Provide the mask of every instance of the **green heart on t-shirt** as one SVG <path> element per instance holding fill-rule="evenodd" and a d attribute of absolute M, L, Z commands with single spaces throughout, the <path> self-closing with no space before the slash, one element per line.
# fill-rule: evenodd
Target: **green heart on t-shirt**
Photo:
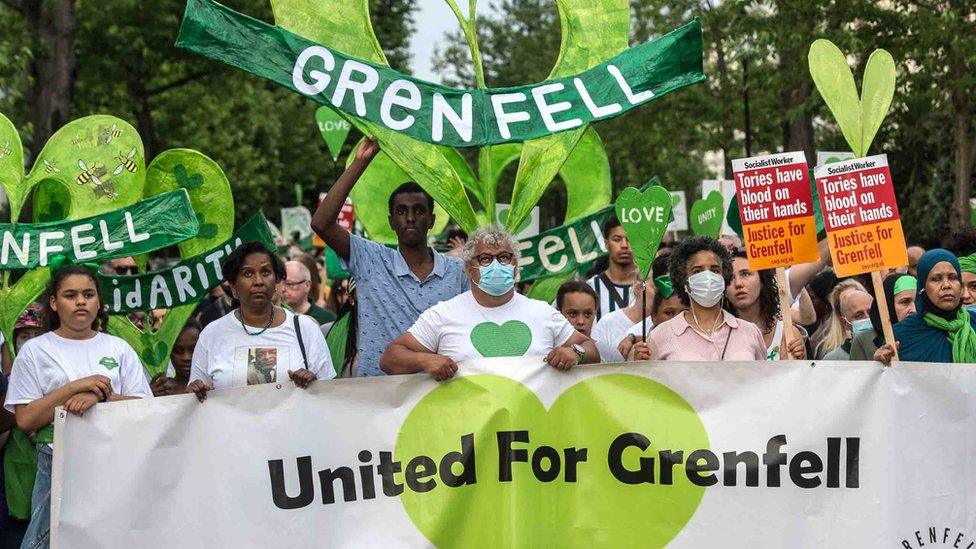
<path fill-rule="evenodd" d="M 473 328 L 470 335 L 471 342 L 475 349 L 485 358 L 523 356 L 530 347 L 532 340 L 532 333 L 529 327 L 521 321 L 512 320 L 500 325 L 490 322 L 483 322 Z"/>

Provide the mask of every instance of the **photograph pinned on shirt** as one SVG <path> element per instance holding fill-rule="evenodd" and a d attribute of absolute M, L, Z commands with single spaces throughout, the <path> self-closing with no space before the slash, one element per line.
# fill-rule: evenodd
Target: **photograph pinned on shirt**
<path fill-rule="evenodd" d="M 252 347 L 247 349 L 247 385 L 256 385 L 277 382 L 278 349 L 274 347 Z"/>

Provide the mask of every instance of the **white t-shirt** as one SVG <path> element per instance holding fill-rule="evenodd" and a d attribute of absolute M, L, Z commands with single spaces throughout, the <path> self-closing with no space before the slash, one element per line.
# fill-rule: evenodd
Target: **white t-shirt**
<path fill-rule="evenodd" d="M 208 324 L 200 334 L 192 359 L 189 381 L 201 380 L 211 383 L 215 389 L 288 381 L 288 370 L 295 371 L 306 367 L 294 327 L 294 314 L 285 310 L 286 320 L 279 326 L 270 328 L 259 335 L 246 335 L 235 310 Z M 316 321 L 305 315 L 297 315 L 308 360 L 307 368 L 316 375 L 317 379 L 332 379 L 335 374 L 328 346 Z M 260 328 L 247 327 L 252 333 Z"/>
<path fill-rule="evenodd" d="M 626 337 L 628 330 L 636 325 L 625 313 L 622 308 L 604 316 L 594 327 L 591 334 L 591 338 L 596 341 L 602 362 L 621 362 L 625 360 L 618 350 L 618 344 Z M 639 332 L 642 323 L 637 321 L 636 326 Z M 654 324 L 648 319 L 648 330 Z"/>
<path fill-rule="evenodd" d="M 469 291 L 448 300 L 441 302 L 423 313 L 408 331 L 419 343 L 432 352 L 451 358 L 457 362 L 484 357 L 507 357 L 547 355 L 552 349 L 562 346 L 573 336 L 575 330 L 558 310 L 543 301 L 528 298 L 517 293 L 504 305 L 491 308 L 480 306 Z"/>
<path fill-rule="evenodd" d="M 24 343 L 13 364 L 4 406 L 7 411 L 15 412 L 15 405 L 29 403 L 51 393 L 72 381 L 95 375 L 102 375 L 110 379 L 113 392 L 120 395 L 144 398 L 149 398 L 153 396 L 137 355 L 130 345 L 120 338 L 104 333 L 97 333 L 94 337 L 84 340 L 67 339 L 52 332 L 47 332 Z"/>

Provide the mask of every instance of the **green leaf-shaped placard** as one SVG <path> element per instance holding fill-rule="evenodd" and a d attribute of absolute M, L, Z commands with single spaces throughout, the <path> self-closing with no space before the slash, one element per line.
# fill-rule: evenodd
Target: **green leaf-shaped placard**
<path fill-rule="evenodd" d="M 895 65 L 890 53 L 884 50 L 875 50 L 869 58 L 863 75 L 862 93 L 859 98 L 853 74 L 845 56 L 837 46 L 828 40 L 818 39 L 810 46 L 808 57 L 810 72 L 818 90 L 837 121 L 847 142 L 857 157 L 866 156 L 872 142 L 890 107 L 895 88 Z"/>
<path fill-rule="evenodd" d="M 360 0 L 271 0 L 276 25 L 307 38 L 329 44 L 338 50 L 365 60 L 389 65 L 371 26 L 367 2 Z M 452 149 L 427 144 L 369 122 L 346 117 L 362 133 L 377 137 L 384 152 L 411 179 L 425 188 L 446 211 L 466 230 L 473 230 L 477 224 L 477 218 L 464 190 L 465 186 L 461 176 L 454 168 L 461 156 Z M 453 155 L 457 155 L 457 159 L 449 159 Z"/>
<path fill-rule="evenodd" d="M 155 158 L 147 169 L 146 197 L 154 196 L 181 188 L 186 189 L 201 225 L 201 232 L 197 237 L 179 244 L 181 258 L 187 259 L 208 251 L 223 243 L 232 236 L 234 227 L 234 207 L 232 191 L 226 175 L 212 159 L 197 151 L 186 149 L 173 149 L 164 152 Z M 125 316 L 110 316 L 109 331 L 127 341 L 136 351 L 150 375 L 154 376 L 165 373 L 169 355 L 181 330 L 194 311 L 196 304 L 188 304 L 168 310 L 157 332 L 140 330 Z"/>
<path fill-rule="evenodd" d="M 572 75 L 602 62 L 628 47 L 630 18 L 629 3 L 625 0 L 557 0 L 561 26 L 561 46 L 559 56 L 549 78 L 555 78 Z M 512 205 L 508 221 L 509 226 L 518 226 L 529 214 L 585 132 L 582 128 L 526 142 L 522 154 L 511 201 Z"/>
<path fill-rule="evenodd" d="M 385 244 L 396 244 L 397 236 L 390 227 L 388 217 L 388 200 L 393 191 L 402 184 L 412 180 L 385 153 L 380 152 L 370 164 L 350 193 L 355 209 L 357 218 L 365 229 L 370 239 Z M 443 231 L 451 217 L 439 204 L 435 203 L 435 224 L 430 233 L 435 234 Z M 347 164 L 351 163 L 363 142 L 359 141 L 347 159 Z"/>
<path fill-rule="evenodd" d="M 11 208 L 11 221 L 18 219 L 24 204 L 34 190 L 35 218 L 62 219 L 78 219 L 96 215 L 136 203 L 143 197 L 145 172 L 142 141 L 136 130 L 123 120 L 109 115 L 94 115 L 72 121 L 54 133 L 44 146 L 29 173 L 24 175 L 22 146 L 16 130 L 7 118 L 0 114 L 0 147 L 10 141 L 11 154 L 0 157 L 0 185 L 7 194 Z M 50 269 L 40 268 L 29 272 L 14 284 L 9 283 L 9 273 L 3 273 L 3 287 L 0 291 L 0 329 L 10 339 L 17 318 L 26 307 L 40 296 L 50 276 Z"/>

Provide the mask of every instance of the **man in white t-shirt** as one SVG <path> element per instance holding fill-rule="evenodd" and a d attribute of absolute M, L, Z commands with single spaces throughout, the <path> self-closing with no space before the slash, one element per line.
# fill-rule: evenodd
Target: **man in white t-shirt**
<path fill-rule="evenodd" d="M 517 294 L 514 287 L 518 272 L 517 242 L 509 233 L 497 228 L 475 230 L 466 243 L 463 255 L 465 271 L 471 282 L 471 290 L 449 300 L 441 302 L 424 312 L 409 329 L 390 344 L 380 360 L 380 366 L 386 374 L 404 374 L 425 372 L 440 381 L 453 377 L 461 361 L 483 357 L 545 356 L 545 362 L 559 370 L 566 370 L 578 364 L 600 362 L 599 354 L 592 340 L 575 330 L 560 312 L 547 303 Z"/>

